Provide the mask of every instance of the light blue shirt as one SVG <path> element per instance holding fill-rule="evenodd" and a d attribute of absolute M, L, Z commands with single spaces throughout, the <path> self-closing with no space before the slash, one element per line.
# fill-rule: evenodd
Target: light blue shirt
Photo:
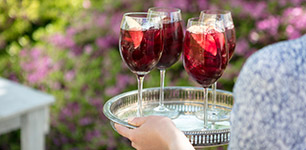
<path fill-rule="evenodd" d="M 231 115 L 231 137 L 229 147 L 232 150 L 297 150 L 306 149 L 306 34 L 298 39 L 287 41 L 277 43 L 266 47 L 257 52 L 248 59 L 241 71 L 234 88 L 234 95 L 235 101 Z"/>

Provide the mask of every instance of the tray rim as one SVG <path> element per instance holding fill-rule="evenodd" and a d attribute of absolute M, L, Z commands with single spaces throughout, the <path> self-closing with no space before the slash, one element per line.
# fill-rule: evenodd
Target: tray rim
<path fill-rule="evenodd" d="M 111 104 L 116 101 L 116 100 L 128 95 L 137 94 L 138 92 L 138 90 L 134 90 L 126 92 L 125 92 L 115 96 L 111 98 L 104 104 L 103 108 L 103 112 L 106 117 L 111 121 L 127 127 L 133 129 L 137 128 L 137 126 L 132 125 L 125 122 L 117 118 L 114 114 L 106 110 L 110 110 Z M 169 89 L 181 89 L 186 90 L 190 89 L 195 90 L 203 90 L 203 88 L 201 87 L 183 86 L 168 86 L 164 87 L 164 90 Z M 181 131 L 183 132 L 187 135 L 191 135 L 195 133 L 200 133 L 198 132 L 206 133 L 210 134 L 214 132 L 220 132 L 220 130 L 216 129 L 218 130 L 197 131 Z M 153 90 L 157 90 L 161 87 L 151 87 L 149 88 L 145 88 L 141 91 L 143 92 Z M 232 92 L 227 91 L 218 89 L 215 91 L 219 92 L 232 95 Z M 226 132 L 226 130 L 230 131 L 230 127 L 229 129 L 222 129 L 222 131 Z M 212 89 L 208 88 L 209 91 Z"/>
<path fill-rule="evenodd" d="M 229 128 L 223 129 L 210 130 L 200 131 L 182 131 L 189 140 L 192 145 L 197 149 L 198 148 L 205 148 L 209 147 L 226 145 L 229 143 L 230 139 L 230 126 Z M 137 128 L 137 127 L 117 118 L 114 114 L 106 110 L 110 110 L 111 106 L 111 104 L 115 102 L 117 100 L 125 96 L 136 94 L 138 93 L 138 90 L 132 90 L 134 91 L 130 91 L 122 93 L 111 98 L 106 102 L 105 103 L 103 107 L 103 112 L 106 117 L 110 120 L 110 123 L 113 129 L 117 132 L 113 125 L 116 123 L 120 124 L 127 127 L 131 129 L 133 129 Z M 216 141 L 211 143 L 195 143 L 197 139 L 198 138 L 204 138 L 210 137 L 208 140 L 214 140 L 214 138 L 211 139 L 211 137 L 222 136 L 220 135 L 226 136 L 222 139 L 226 141 Z M 169 89 L 184 90 L 188 91 L 189 90 L 203 90 L 203 88 L 201 87 L 185 86 L 168 86 L 163 89 Z M 215 91 L 230 95 L 234 96 L 232 92 L 218 89 Z M 158 90 L 161 88 L 159 87 L 149 87 L 151 88 L 146 88 L 141 92 L 144 92 L 150 90 Z M 208 88 L 209 92 L 210 91 L 212 89 Z M 233 102 L 234 104 L 234 100 L 233 98 Z M 233 108 L 233 103 L 232 106 Z"/>

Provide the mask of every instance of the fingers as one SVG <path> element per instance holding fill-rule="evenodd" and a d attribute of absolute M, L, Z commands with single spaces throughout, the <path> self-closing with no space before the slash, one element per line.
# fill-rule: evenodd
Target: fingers
<path fill-rule="evenodd" d="M 132 130 L 127 128 L 128 127 L 125 127 L 116 123 L 115 122 L 115 127 L 120 135 L 124 136 L 125 137 L 130 139 L 130 137 Z"/>
<path fill-rule="evenodd" d="M 135 126 L 140 126 L 145 123 L 148 117 L 135 117 L 137 118 L 132 118 L 128 119 L 128 123 L 129 123 Z"/>

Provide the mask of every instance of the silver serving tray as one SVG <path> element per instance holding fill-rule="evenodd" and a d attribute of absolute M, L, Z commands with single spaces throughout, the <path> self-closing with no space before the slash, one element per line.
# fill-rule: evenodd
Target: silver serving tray
<path fill-rule="evenodd" d="M 175 124 L 189 139 L 191 143 L 195 148 L 199 148 L 212 146 L 216 146 L 228 144 L 230 136 L 230 125 L 229 120 L 225 120 L 217 122 L 209 122 L 210 128 L 207 130 L 203 130 L 203 120 L 199 119 L 195 116 L 195 112 L 203 109 L 204 104 L 203 95 L 203 88 L 197 87 L 165 87 L 164 91 L 165 105 L 168 108 L 177 110 L 180 114 L 177 118 L 171 119 Z M 132 117 L 136 117 L 137 105 L 137 90 L 123 93 L 112 98 L 105 103 L 103 110 L 105 116 L 111 120 L 111 124 L 117 123 L 130 128 L 135 128 L 137 127 L 127 123 L 127 119 Z M 216 105 L 219 112 L 230 112 L 234 102 L 234 100 L 231 92 L 221 90 L 217 90 L 217 101 Z M 148 88 L 143 90 L 143 108 L 147 110 L 152 109 L 158 106 L 159 96 L 159 86 L 154 88 Z M 211 89 L 208 90 L 209 100 L 208 98 L 209 107 L 211 107 Z"/>

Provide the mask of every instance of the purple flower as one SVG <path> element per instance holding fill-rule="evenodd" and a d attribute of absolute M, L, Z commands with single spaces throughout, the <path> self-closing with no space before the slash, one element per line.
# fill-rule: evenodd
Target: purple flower
<path fill-rule="evenodd" d="M 267 6 L 266 2 L 248 2 L 244 1 L 246 2 L 241 2 L 244 13 L 245 12 L 255 19 L 261 18 L 265 16 L 266 16 L 267 12 L 266 13 L 267 7 Z"/>
<path fill-rule="evenodd" d="M 19 80 L 17 76 L 15 75 L 17 74 L 10 73 L 8 79 L 16 82 L 19 82 Z"/>
<path fill-rule="evenodd" d="M 305 30 L 306 30 L 306 25 L 305 27 L 306 21 L 306 10 L 301 7 L 292 7 L 294 8 L 289 8 L 284 11 L 283 16 L 284 16 L 282 21 L 283 21 L 284 24 L 287 25 L 286 29 L 286 33 L 289 39 L 293 39 L 297 38 L 301 36 L 301 32 Z"/>
<path fill-rule="evenodd" d="M 116 87 L 112 87 L 106 88 L 105 93 L 105 94 L 109 96 L 113 96 L 120 93 L 121 91 L 121 89 L 120 88 L 115 86 Z"/>
<path fill-rule="evenodd" d="M 155 0 L 154 2 L 154 6 L 157 7 L 167 7 L 168 6 L 169 8 L 167 1 L 168 0 Z"/>
<path fill-rule="evenodd" d="M 287 4 L 287 0 L 278 0 L 278 2 L 279 6 L 283 7 Z"/>
<path fill-rule="evenodd" d="M 53 138 L 53 140 L 52 138 L 53 142 L 56 146 L 60 146 L 61 144 L 60 140 L 57 138 Z"/>
<path fill-rule="evenodd" d="M 67 123 L 66 124 L 68 128 L 70 130 L 68 131 L 75 132 L 76 128 L 76 124 L 73 122 L 69 122 Z"/>
<path fill-rule="evenodd" d="M 119 37 L 120 33 L 120 26 L 123 14 L 120 12 L 113 14 L 110 21 L 111 25 L 111 30 L 113 34 L 115 37 Z"/>
<path fill-rule="evenodd" d="M 55 34 L 49 37 L 49 41 L 56 46 L 60 47 L 61 48 L 73 48 L 75 46 L 75 42 L 73 40 L 71 36 L 66 36 L 59 33 Z M 73 31 L 69 31 L 71 32 Z M 71 34 L 73 33 L 69 33 Z"/>
<path fill-rule="evenodd" d="M 112 132 L 108 130 L 107 133 L 108 139 L 107 143 L 108 143 L 107 147 L 108 145 L 108 149 L 111 149 L 116 147 L 116 142 L 114 136 Z"/>
<path fill-rule="evenodd" d="M 75 76 L 75 71 L 71 71 L 73 70 L 69 71 L 65 74 L 65 80 L 68 81 L 72 81 Z"/>
<path fill-rule="evenodd" d="M 293 8 L 289 8 L 284 11 L 284 19 L 285 23 L 287 23 L 294 26 L 297 30 L 302 30 L 306 29 L 306 25 L 305 27 L 306 21 L 306 11 L 301 7 L 295 7 Z"/>
<path fill-rule="evenodd" d="M 97 16 L 96 14 L 95 23 L 100 27 L 105 27 L 107 24 L 106 25 L 107 21 L 106 23 L 107 19 L 107 16 L 104 14 L 98 14 Z"/>
<path fill-rule="evenodd" d="M 71 103 L 66 104 L 66 106 L 61 109 L 60 116 L 60 120 L 62 120 L 63 121 L 67 119 L 65 118 L 70 118 L 78 114 L 79 114 L 80 110 L 80 107 L 78 103 L 76 102 L 69 102 Z"/>
<path fill-rule="evenodd" d="M 94 48 L 90 45 L 88 44 L 84 46 L 85 53 L 90 54 L 92 53 L 93 49 Z"/>
<path fill-rule="evenodd" d="M 20 56 L 24 59 L 21 59 L 21 68 L 25 71 L 27 79 L 31 85 L 32 84 L 33 84 L 41 82 L 53 69 L 54 64 L 51 58 L 47 56 L 44 56 L 41 49 L 37 48 L 32 48 L 34 49 L 28 50 L 25 49 L 21 51 Z"/>
<path fill-rule="evenodd" d="M 269 16 L 269 17 L 256 23 L 256 26 L 258 30 L 261 30 L 266 31 L 273 36 L 276 36 L 278 32 L 278 29 L 280 24 L 280 20 L 278 16 Z"/>
<path fill-rule="evenodd" d="M 302 5 L 300 4 L 304 1 L 302 0 L 290 0 L 289 3 L 290 1 L 293 5 L 297 6 L 298 5 Z"/>
<path fill-rule="evenodd" d="M 64 144 L 68 143 L 68 141 L 69 141 L 67 137 L 63 135 L 61 135 L 60 138 L 61 143 Z"/>
<path fill-rule="evenodd" d="M 238 39 L 237 41 L 235 54 L 242 56 L 246 55 L 248 50 L 249 50 L 249 45 L 247 40 L 243 39 Z"/>
<path fill-rule="evenodd" d="M 89 103 L 93 106 L 97 107 L 98 108 L 102 107 L 103 103 L 102 105 L 103 99 L 99 98 L 93 98 L 89 100 Z"/>
<path fill-rule="evenodd" d="M 70 48 L 71 49 L 70 53 L 73 55 L 78 56 L 82 54 L 83 52 L 83 48 L 79 46 L 75 45 Z"/>
<path fill-rule="evenodd" d="M 72 37 L 77 33 L 79 32 L 74 28 L 72 27 L 68 27 L 66 31 L 66 33 L 68 37 Z"/>
<path fill-rule="evenodd" d="M 243 1 L 241 0 L 231 0 L 231 2 L 230 3 L 233 8 L 240 7 L 242 7 L 243 3 L 242 5 Z"/>
<path fill-rule="evenodd" d="M 154 1 L 154 6 L 159 7 L 169 7 L 178 8 L 182 10 L 183 11 L 187 11 L 189 7 L 189 1 L 187 0 L 158 0 Z"/>
<path fill-rule="evenodd" d="M 121 89 L 124 89 L 128 84 L 132 84 L 135 83 L 135 78 L 128 75 L 120 74 L 118 75 L 117 76 L 117 81 L 116 85 L 118 86 L 115 86 Z"/>
<path fill-rule="evenodd" d="M 106 51 L 107 50 L 111 47 L 111 43 L 112 39 L 110 36 L 104 36 L 106 37 L 101 37 L 95 40 L 97 41 L 95 42 L 98 47 L 102 50 Z"/>
<path fill-rule="evenodd" d="M 89 131 L 91 130 L 86 131 L 85 135 L 85 139 L 86 141 L 90 141 L 95 138 L 99 138 L 101 135 L 100 131 L 96 129 L 92 131 Z"/>
<path fill-rule="evenodd" d="M 288 25 L 290 26 L 287 26 L 286 31 L 287 35 L 289 38 L 290 39 L 295 39 L 301 36 L 300 32 L 295 29 L 292 25 Z"/>
<path fill-rule="evenodd" d="M 39 58 L 41 56 L 41 52 L 42 50 L 38 48 L 33 48 L 30 52 L 31 57 L 35 59 Z"/>
<path fill-rule="evenodd" d="M 204 10 L 209 8 L 209 4 L 207 0 L 197 0 L 198 5 L 200 10 Z"/>
<path fill-rule="evenodd" d="M 85 126 L 91 124 L 93 121 L 93 119 L 88 117 L 84 117 L 79 120 L 79 124 L 82 126 Z"/>

